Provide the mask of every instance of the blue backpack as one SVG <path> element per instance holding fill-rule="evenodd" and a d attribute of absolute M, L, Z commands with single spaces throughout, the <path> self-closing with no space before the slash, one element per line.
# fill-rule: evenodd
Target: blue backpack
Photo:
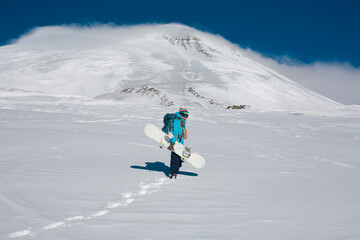
<path fill-rule="evenodd" d="M 179 118 L 173 113 L 169 113 L 165 114 L 165 115 L 163 119 L 164 127 L 162 129 L 163 132 L 167 134 L 168 133 L 173 130 L 174 124 L 174 119 L 177 118 Z"/>

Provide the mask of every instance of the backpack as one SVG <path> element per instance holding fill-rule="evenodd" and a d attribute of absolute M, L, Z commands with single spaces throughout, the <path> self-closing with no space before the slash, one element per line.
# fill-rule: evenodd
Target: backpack
<path fill-rule="evenodd" d="M 163 125 L 162 131 L 167 134 L 168 133 L 173 130 L 174 119 L 177 118 L 175 114 L 173 113 L 168 113 L 166 114 L 165 114 L 163 119 L 164 127 Z"/>

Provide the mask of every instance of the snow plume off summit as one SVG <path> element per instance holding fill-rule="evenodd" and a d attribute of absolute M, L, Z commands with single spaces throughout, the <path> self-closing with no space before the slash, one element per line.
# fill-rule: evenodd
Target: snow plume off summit
<path fill-rule="evenodd" d="M 163 25 L 141 25 L 129 27 L 120 27 L 105 25 L 89 27 L 69 26 L 54 26 L 37 28 L 22 37 L 11 45 L 0 48 L 0 87 L 44 92 L 49 94 L 78 95 L 93 98 L 112 99 L 134 102 L 151 102 L 168 106 L 181 104 L 207 106 L 249 105 L 253 108 L 274 109 L 330 108 L 341 105 L 307 89 L 267 67 L 253 60 L 246 55 L 244 50 L 219 36 L 207 33 L 179 24 L 167 24 Z"/>

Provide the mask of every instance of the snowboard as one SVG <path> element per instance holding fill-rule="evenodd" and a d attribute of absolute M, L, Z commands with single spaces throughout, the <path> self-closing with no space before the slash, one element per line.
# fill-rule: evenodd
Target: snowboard
<path fill-rule="evenodd" d="M 174 147 L 174 153 L 175 153 L 179 156 L 185 161 L 189 163 L 196 168 L 203 168 L 205 165 L 205 159 L 200 155 L 196 153 L 191 153 L 191 148 L 187 147 L 186 147 L 180 143 L 181 142 L 176 141 Z M 146 125 L 144 129 L 145 135 L 160 144 L 160 148 L 166 148 L 170 145 L 170 141 L 173 137 L 172 133 L 167 134 L 165 133 L 160 129 L 154 125 L 152 124 L 146 124 Z"/>

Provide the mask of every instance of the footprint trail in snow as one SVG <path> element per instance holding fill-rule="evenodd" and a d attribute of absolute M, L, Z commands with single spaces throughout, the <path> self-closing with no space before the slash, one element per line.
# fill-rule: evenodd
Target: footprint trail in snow
<path fill-rule="evenodd" d="M 62 220 L 56 222 L 50 223 L 44 226 L 37 229 L 32 229 L 30 228 L 8 234 L 9 238 L 18 238 L 27 236 L 28 237 L 35 238 L 37 234 L 41 233 L 42 231 L 46 231 L 54 229 L 61 227 L 70 227 L 76 224 L 82 223 L 88 220 L 95 219 L 110 213 L 113 209 L 127 206 L 132 203 L 137 201 L 141 201 L 143 196 L 149 195 L 159 190 L 163 186 L 172 182 L 167 178 L 163 177 L 161 178 L 157 178 L 155 182 L 151 182 L 147 183 L 143 181 L 139 183 L 139 186 L 137 190 L 132 192 L 131 191 L 125 192 L 121 194 L 121 198 L 117 200 L 109 202 L 101 209 L 96 210 L 89 214 L 85 215 L 79 215 L 68 217 Z"/>

